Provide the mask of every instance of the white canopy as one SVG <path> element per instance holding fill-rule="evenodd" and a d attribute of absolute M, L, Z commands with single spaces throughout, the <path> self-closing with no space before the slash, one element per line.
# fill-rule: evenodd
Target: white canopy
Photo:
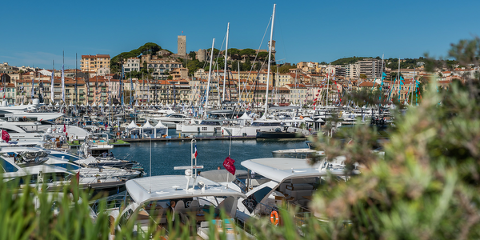
<path fill-rule="evenodd" d="M 144 129 L 154 128 L 149 122 L 147 119 L 146 123 L 141 127 Z"/>
<path fill-rule="evenodd" d="M 163 125 L 161 121 L 158 121 L 158 122 L 155 127 L 156 128 L 168 128 L 164 125 Z"/>
<path fill-rule="evenodd" d="M 95 102 L 94 102 L 92 106 L 92 107 L 96 107 L 97 106 Z"/>
<path fill-rule="evenodd" d="M 109 107 L 110 105 L 108 103 L 104 106 Z"/>
<path fill-rule="evenodd" d="M 251 116 L 250 118 L 245 112 L 239 119 L 250 120 L 252 120 Z"/>
<path fill-rule="evenodd" d="M 55 106 L 60 106 L 58 102 L 57 103 Z"/>
<path fill-rule="evenodd" d="M 308 117 L 304 117 L 303 120 L 306 121 L 314 121 L 314 120 Z"/>
<path fill-rule="evenodd" d="M 132 121 L 126 128 L 129 129 L 139 128 L 135 123 L 133 120 Z"/>

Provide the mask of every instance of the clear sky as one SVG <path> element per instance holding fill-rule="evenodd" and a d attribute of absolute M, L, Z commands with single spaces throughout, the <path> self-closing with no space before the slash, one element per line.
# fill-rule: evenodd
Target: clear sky
<path fill-rule="evenodd" d="M 112 58 L 119 53 L 135 49 L 147 42 L 155 42 L 165 49 L 177 53 L 177 35 L 184 34 L 187 38 L 187 52 L 210 48 L 212 39 L 216 38 L 215 48 L 224 49 L 221 44 L 225 36 L 227 23 L 230 22 L 230 39 L 229 48 L 259 48 L 275 3 L 277 7 L 273 39 L 277 41 L 277 59 L 293 63 L 303 61 L 330 62 L 342 57 L 361 56 L 381 56 L 385 53 L 385 58 L 417 58 L 427 52 L 434 57 L 446 56 L 451 43 L 455 43 L 462 39 L 469 39 L 480 35 L 480 0 L 445 0 L 427 1 L 415 0 L 391 1 L 347 0 L 325 1 L 248 1 L 177 1 L 173 0 L 131 1 L 118 0 L 114 1 L 25 1 L 3 1 L 0 17 L 3 28 L 0 37 L 0 62 L 7 62 L 11 65 L 50 68 L 54 59 L 56 69 L 60 68 L 63 49 L 65 53 L 65 68 L 75 68 L 75 53 L 81 54 L 110 54 Z M 268 31 L 263 42 L 262 49 L 266 49 L 269 36 Z"/>

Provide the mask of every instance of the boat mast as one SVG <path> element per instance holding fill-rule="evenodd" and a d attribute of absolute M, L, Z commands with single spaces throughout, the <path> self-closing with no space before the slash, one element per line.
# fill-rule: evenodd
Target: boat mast
<path fill-rule="evenodd" d="M 227 27 L 226 44 L 226 48 L 224 57 L 225 57 L 224 73 L 223 84 L 223 89 L 222 102 L 226 101 L 225 100 L 225 84 L 226 80 L 227 66 L 228 46 L 229 34 L 229 25 L 230 23 L 228 21 Z"/>
<path fill-rule="evenodd" d="M 401 94 L 400 87 L 400 80 L 401 82 L 400 77 L 400 57 L 398 60 L 398 65 L 397 80 L 398 80 L 397 89 L 399 90 L 399 94 L 398 98 L 400 101 L 400 92 Z M 393 103 L 393 100 L 392 101 Z"/>
<path fill-rule="evenodd" d="M 328 99 L 329 87 L 329 83 L 330 75 L 328 71 L 329 71 L 330 63 L 329 66 L 327 69 L 327 82 L 326 97 L 326 105 L 324 106 L 328 106 Z"/>
<path fill-rule="evenodd" d="M 241 101 L 240 90 L 240 68 L 239 61 L 237 62 L 238 64 L 238 69 L 237 67 L 238 73 L 238 90 L 237 97 L 237 101 Z M 233 66 L 232 67 L 233 69 Z"/>
<path fill-rule="evenodd" d="M 274 4 L 273 8 L 272 21 L 270 37 L 269 48 L 268 64 L 267 77 L 266 91 L 265 106 L 265 112 L 264 117 L 266 118 L 267 113 L 268 109 L 268 94 L 270 75 L 270 69 L 271 71 L 270 65 L 271 61 L 272 45 L 273 41 L 272 43 L 274 24 L 275 12 L 276 4 Z"/>
<path fill-rule="evenodd" d="M 415 66 L 414 68 L 413 82 L 413 86 L 411 94 L 411 100 L 410 105 L 412 105 L 413 101 L 413 93 L 415 92 L 414 90 L 416 85 L 415 74 Z M 411 84 L 412 86 L 412 83 Z"/>
<path fill-rule="evenodd" d="M 211 76 L 212 68 L 213 54 L 215 38 L 213 38 L 211 53 L 210 58 L 209 72 L 207 84 L 206 94 L 205 107 L 203 114 L 205 115 L 206 111 L 208 107 L 208 101 L 209 91 Z"/>

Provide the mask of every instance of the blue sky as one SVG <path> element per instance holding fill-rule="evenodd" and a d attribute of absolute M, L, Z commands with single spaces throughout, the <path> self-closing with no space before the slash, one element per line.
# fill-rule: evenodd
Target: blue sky
<path fill-rule="evenodd" d="M 154 42 L 166 49 L 177 52 L 177 35 L 184 33 L 187 37 L 187 52 L 211 47 L 212 38 L 216 38 L 215 47 L 225 49 L 220 45 L 225 37 L 227 22 L 230 22 L 230 48 L 259 48 L 273 9 L 273 2 L 277 4 L 274 38 L 277 42 L 277 59 L 294 63 L 302 61 L 329 62 L 343 57 L 358 56 L 380 56 L 384 53 L 386 58 L 413 58 L 422 56 L 426 52 L 435 57 L 446 56 L 451 43 L 455 43 L 462 39 L 469 39 L 480 35 L 480 21 L 478 16 L 479 0 L 435 1 L 352 1 L 348 0 L 326 1 L 162 1 L 86 1 L 7 1 L 3 3 L 0 17 L 3 27 L 0 37 L 0 61 L 19 66 L 25 65 L 51 68 L 53 59 L 58 70 L 62 60 L 62 50 L 65 51 L 65 68 L 75 68 L 75 54 L 108 54 L 112 56 L 135 49 L 147 42 Z M 261 48 L 267 49 L 268 32 Z"/>

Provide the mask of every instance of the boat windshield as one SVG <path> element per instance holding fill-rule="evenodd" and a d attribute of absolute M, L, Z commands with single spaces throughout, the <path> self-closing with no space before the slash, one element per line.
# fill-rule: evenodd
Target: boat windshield
<path fill-rule="evenodd" d="M 199 124 L 202 125 L 221 125 L 220 122 L 214 121 L 203 121 Z"/>
<path fill-rule="evenodd" d="M 9 162 L 2 158 L 0 158 L 0 160 L 2 164 L 2 173 L 9 172 L 17 172 L 18 170 L 18 168 L 17 168 Z"/>
<path fill-rule="evenodd" d="M 56 163 L 54 164 L 49 164 L 51 165 L 67 169 L 68 170 L 78 170 L 82 168 L 73 164 L 67 163 Z"/>
<path fill-rule="evenodd" d="M 281 123 L 279 122 L 254 122 L 253 121 L 252 126 L 281 126 Z"/>

